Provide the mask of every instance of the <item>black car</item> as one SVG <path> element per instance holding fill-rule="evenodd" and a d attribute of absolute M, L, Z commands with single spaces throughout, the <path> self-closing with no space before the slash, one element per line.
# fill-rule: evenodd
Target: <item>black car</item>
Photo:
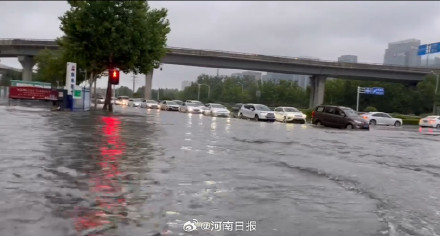
<path fill-rule="evenodd" d="M 368 122 L 358 115 L 357 112 L 350 108 L 341 106 L 321 105 L 316 107 L 312 114 L 312 123 L 318 125 L 322 125 L 331 127 L 351 129 L 357 128 L 358 129 L 369 129 L 369 125 Z"/>

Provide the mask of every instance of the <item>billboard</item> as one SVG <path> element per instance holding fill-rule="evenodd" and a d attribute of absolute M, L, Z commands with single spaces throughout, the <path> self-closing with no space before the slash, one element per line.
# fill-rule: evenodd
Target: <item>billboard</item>
<path fill-rule="evenodd" d="M 33 87 L 11 86 L 9 88 L 9 98 L 17 99 L 21 99 L 42 100 L 57 100 L 58 98 L 58 93 L 56 90 L 52 90 L 47 88 Z"/>

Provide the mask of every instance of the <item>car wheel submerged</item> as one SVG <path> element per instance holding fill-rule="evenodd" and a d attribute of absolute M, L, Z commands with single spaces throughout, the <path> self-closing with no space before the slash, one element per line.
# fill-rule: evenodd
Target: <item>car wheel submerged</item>
<path fill-rule="evenodd" d="M 376 121 L 373 119 L 371 120 L 370 120 L 369 124 L 373 126 L 376 125 Z"/>
<path fill-rule="evenodd" d="M 394 125 L 394 126 L 399 127 L 401 126 L 401 123 L 398 121 L 396 121 Z"/>
<path fill-rule="evenodd" d="M 259 121 L 259 119 L 258 115 L 255 115 L 254 119 L 255 121 Z"/>
<path fill-rule="evenodd" d="M 238 116 L 238 118 L 242 119 L 243 117 L 242 113 L 239 113 Z"/>
<path fill-rule="evenodd" d="M 321 126 L 323 124 L 319 121 L 316 121 L 315 124 L 317 126 Z"/>
<path fill-rule="evenodd" d="M 436 127 L 438 129 L 440 129 L 440 124 L 437 124 Z"/>
<path fill-rule="evenodd" d="M 355 127 L 351 124 L 347 124 L 346 127 L 346 129 L 352 129 Z"/>

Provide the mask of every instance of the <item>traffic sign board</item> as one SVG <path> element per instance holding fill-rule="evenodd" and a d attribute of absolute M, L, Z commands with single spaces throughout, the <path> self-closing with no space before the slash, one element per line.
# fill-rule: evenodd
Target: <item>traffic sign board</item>
<path fill-rule="evenodd" d="M 372 89 L 372 93 L 370 94 L 377 95 L 384 95 L 384 88 L 380 87 L 375 87 L 373 88 Z"/>
<path fill-rule="evenodd" d="M 440 42 L 436 43 L 428 44 L 421 45 L 419 46 L 417 55 L 419 55 L 419 56 L 428 54 L 440 52 Z"/>

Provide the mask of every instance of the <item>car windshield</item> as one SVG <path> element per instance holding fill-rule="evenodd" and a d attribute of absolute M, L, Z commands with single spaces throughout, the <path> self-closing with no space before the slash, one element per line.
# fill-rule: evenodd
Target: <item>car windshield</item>
<path fill-rule="evenodd" d="M 194 102 L 193 104 L 196 106 L 204 106 L 204 104 L 200 102 Z"/>
<path fill-rule="evenodd" d="M 284 110 L 287 112 L 298 112 L 300 111 L 295 108 L 285 108 Z"/>
<path fill-rule="evenodd" d="M 177 103 L 173 101 L 168 101 L 167 104 L 170 105 L 177 105 Z"/>
<path fill-rule="evenodd" d="M 137 102 L 141 102 L 143 100 L 139 99 L 135 99 L 132 101 Z"/>
<path fill-rule="evenodd" d="M 256 109 L 256 110 L 263 111 L 270 111 L 272 110 L 268 107 L 264 105 L 255 105 Z"/>
<path fill-rule="evenodd" d="M 350 109 L 342 109 L 347 116 L 350 117 L 355 117 L 359 116 L 354 110 Z"/>
<path fill-rule="evenodd" d="M 197 105 L 194 103 L 186 103 L 186 106 L 191 107 L 193 107 Z"/>
<path fill-rule="evenodd" d="M 145 102 L 150 103 L 158 103 L 156 101 L 152 100 L 148 100 Z"/>
<path fill-rule="evenodd" d="M 224 106 L 219 104 L 211 104 L 211 108 L 224 108 Z"/>

